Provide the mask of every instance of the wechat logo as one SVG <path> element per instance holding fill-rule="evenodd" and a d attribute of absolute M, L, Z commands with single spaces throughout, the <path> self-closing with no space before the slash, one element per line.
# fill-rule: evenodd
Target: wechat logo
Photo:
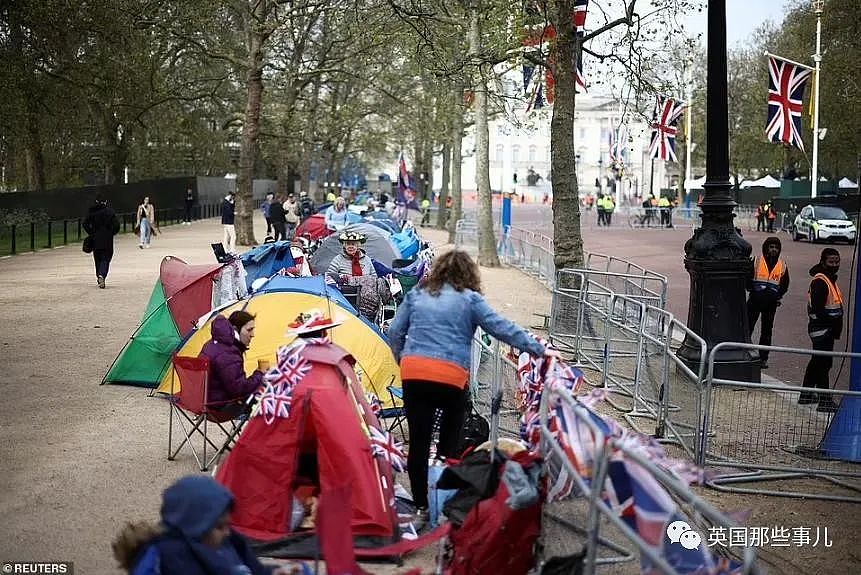
<path fill-rule="evenodd" d="M 680 544 L 686 549 L 691 550 L 698 549 L 702 541 L 700 534 L 693 530 L 687 522 L 683 521 L 674 521 L 667 526 L 667 535 L 671 543 L 676 543 Z"/>

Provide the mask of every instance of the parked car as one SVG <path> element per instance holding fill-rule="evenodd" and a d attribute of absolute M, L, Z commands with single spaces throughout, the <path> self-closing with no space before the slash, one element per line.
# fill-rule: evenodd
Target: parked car
<path fill-rule="evenodd" d="M 820 206 L 808 205 L 796 216 L 791 233 L 793 240 L 797 241 L 804 237 L 811 242 L 830 240 L 843 240 L 855 244 L 857 231 L 855 224 L 841 208 L 832 206 Z"/>

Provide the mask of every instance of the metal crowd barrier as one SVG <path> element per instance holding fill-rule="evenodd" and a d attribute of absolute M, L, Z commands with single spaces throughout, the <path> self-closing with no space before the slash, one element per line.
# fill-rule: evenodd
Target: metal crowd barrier
<path fill-rule="evenodd" d="M 610 461 L 620 456 L 637 465 L 650 475 L 664 488 L 690 520 L 693 527 L 702 531 L 715 527 L 729 530 L 737 525 L 690 490 L 687 485 L 623 442 L 613 438 L 606 437 L 585 408 L 577 402 L 568 390 L 557 388 L 546 388 L 542 396 L 540 423 L 540 448 L 549 474 L 548 483 L 554 486 L 571 481 L 573 487 L 570 492 L 556 501 L 549 501 L 545 508 L 545 518 L 565 529 L 564 533 L 554 533 L 554 529 L 545 522 L 544 547 L 552 552 L 553 544 L 564 543 L 567 547 L 581 539 L 585 554 L 582 573 L 589 575 L 595 573 L 598 566 L 637 560 L 647 560 L 652 566 L 650 573 L 658 572 L 673 575 L 679 572 L 663 556 L 659 549 L 647 541 L 620 518 L 620 510 L 613 507 L 604 500 Z M 578 422 L 586 426 L 590 432 L 579 452 L 585 459 L 577 468 L 555 438 L 549 427 L 548 409 L 560 402 L 565 404 Z M 745 547 L 739 556 L 731 558 L 741 563 L 740 573 L 757 573 L 756 554 L 753 548 Z M 579 514 L 584 517 L 579 523 L 568 518 Z M 609 550 L 613 555 L 601 554 L 601 550 Z"/>
<path fill-rule="evenodd" d="M 812 391 L 794 382 L 785 384 L 774 380 L 758 383 L 721 379 L 714 375 L 716 354 L 725 349 L 768 350 L 771 356 L 769 361 L 776 362 L 773 356 L 783 354 L 828 357 L 834 360 L 849 361 L 853 358 L 861 358 L 858 354 L 726 342 L 716 345 L 709 354 L 704 403 L 702 429 L 710 431 L 701 436 L 702 445 L 697 462 L 699 466 L 734 470 L 715 475 L 706 484 L 721 491 L 789 497 L 810 498 L 861 503 L 861 467 L 858 463 L 842 461 L 834 450 L 844 444 L 853 445 L 861 431 L 861 392 L 831 389 L 816 389 L 819 398 L 826 396 L 836 403 L 851 402 L 839 416 L 851 437 L 827 439 L 836 416 L 816 410 L 816 404 L 802 405 L 797 403 L 801 393 Z M 811 478 L 825 480 L 828 493 L 809 492 L 809 482 L 796 485 L 792 481 Z M 780 481 L 780 489 L 745 487 L 739 485 Z M 831 371 L 832 375 L 839 368 L 835 365 Z"/>

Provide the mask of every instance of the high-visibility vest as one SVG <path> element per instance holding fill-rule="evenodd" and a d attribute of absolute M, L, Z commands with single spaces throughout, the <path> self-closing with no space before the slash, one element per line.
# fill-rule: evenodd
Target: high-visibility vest
<path fill-rule="evenodd" d="M 838 286 L 833 282 L 825 274 L 819 273 L 813 276 L 814 281 L 818 279 L 824 281 L 828 287 L 828 294 L 825 306 L 825 312 L 828 317 L 834 319 L 839 319 L 843 317 L 843 299 L 842 294 Z M 812 311 L 810 288 L 808 291 L 808 311 L 810 319 L 816 319 L 816 315 Z"/>
<path fill-rule="evenodd" d="M 769 270 L 764 257 L 757 257 L 754 269 L 753 290 L 757 292 L 767 292 L 775 294 L 779 293 L 780 284 L 783 276 L 786 272 L 786 266 L 782 258 L 779 257 L 773 269 Z"/>

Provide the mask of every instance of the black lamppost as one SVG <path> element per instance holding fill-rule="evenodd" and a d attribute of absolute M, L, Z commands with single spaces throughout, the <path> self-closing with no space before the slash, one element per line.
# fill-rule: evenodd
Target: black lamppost
<path fill-rule="evenodd" d="M 726 30 L 726 0 L 709 0 L 708 7 L 707 53 L 706 179 L 702 204 L 702 225 L 685 244 L 685 266 L 691 278 L 688 326 L 705 340 L 709 348 L 724 341 L 749 342 L 745 286 L 752 269 L 751 246 L 737 231 L 733 223 L 735 202 L 732 196 L 729 173 Z M 715 375 L 721 378 L 759 382 L 759 360 L 752 351 L 729 349 L 716 356 Z M 679 353 L 690 363 L 699 363 L 699 346 L 688 338 Z"/>

